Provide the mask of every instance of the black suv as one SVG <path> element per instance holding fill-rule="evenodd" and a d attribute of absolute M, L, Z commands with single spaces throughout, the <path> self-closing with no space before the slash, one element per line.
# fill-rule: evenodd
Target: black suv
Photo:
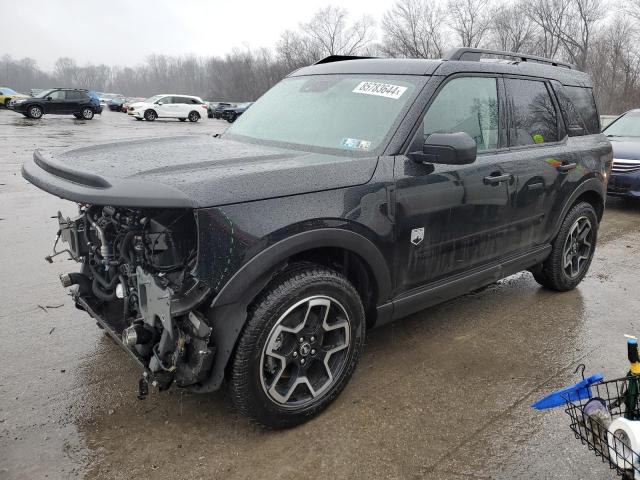
<path fill-rule="evenodd" d="M 39 119 L 45 114 L 68 114 L 73 115 L 78 119 L 89 120 L 93 119 L 94 115 L 103 112 L 99 100 L 88 91 L 83 89 L 57 88 L 42 91 L 35 96 L 28 98 L 20 99 L 10 104 L 9 108 L 30 118 L 35 119 Z"/>
<path fill-rule="evenodd" d="M 221 136 L 139 140 L 69 151 L 54 157 L 38 150 L 22 169 L 24 177 L 39 188 L 80 205 L 76 218 L 58 217 L 60 236 L 81 270 L 60 276 L 79 308 L 87 311 L 142 366 L 141 395 L 151 379 L 161 390 L 173 384 L 197 392 L 210 392 L 226 384 L 238 410 L 265 426 L 286 427 L 305 421 L 325 408 L 345 388 L 363 349 L 366 330 L 455 297 L 526 269 L 545 287 L 562 292 L 574 288 L 586 274 L 594 252 L 612 158 L 611 145 L 601 133 L 589 76 L 556 61 L 510 53 L 458 48 L 441 60 L 329 58 L 297 71 L 271 89 Z M 503 60 L 480 61 L 486 54 Z"/>

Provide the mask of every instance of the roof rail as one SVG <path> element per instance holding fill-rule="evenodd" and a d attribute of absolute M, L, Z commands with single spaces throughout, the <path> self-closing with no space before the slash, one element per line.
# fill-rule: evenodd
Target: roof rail
<path fill-rule="evenodd" d="M 341 61 L 355 60 L 360 59 L 369 59 L 376 58 L 378 57 L 362 56 L 356 56 L 334 55 L 330 55 L 314 63 L 316 65 Z"/>
<path fill-rule="evenodd" d="M 459 47 L 448 51 L 443 58 L 443 60 L 454 61 L 480 61 L 481 57 L 485 55 L 490 55 L 515 58 L 522 62 L 528 62 L 528 61 L 540 63 L 572 69 L 575 69 L 575 66 L 571 64 L 537 56 L 521 53 L 484 49 L 463 47 Z"/>

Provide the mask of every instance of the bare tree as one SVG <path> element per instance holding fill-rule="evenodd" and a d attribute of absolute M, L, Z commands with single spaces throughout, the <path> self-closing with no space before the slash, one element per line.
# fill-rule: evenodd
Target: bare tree
<path fill-rule="evenodd" d="M 365 15 L 351 24 L 348 21 L 348 10 L 334 6 L 328 6 L 318 11 L 309 22 L 302 25 L 302 29 L 312 43 L 312 48 L 318 49 L 321 55 L 355 55 L 366 49 L 374 39 L 375 34 L 374 30 L 375 22 L 371 17 Z"/>
<path fill-rule="evenodd" d="M 384 34 L 381 50 L 384 54 L 393 57 L 428 58 L 441 58 L 446 48 L 443 32 L 446 17 L 445 13 L 441 7 L 428 0 L 397 0 L 385 14 L 382 21 L 382 29 Z"/>
<path fill-rule="evenodd" d="M 569 0 L 567 8 L 568 14 L 565 21 L 558 24 L 556 30 L 557 36 L 562 43 L 569 58 L 579 69 L 586 69 L 590 46 L 599 23 L 606 16 L 606 7 L 602 0 Z"/>
<path fill-rule="evenodd" d="M 530 0 L 524 4 L 524 9 L 529 19 L 539 28 L 536 43 L 538 46 L 536 53 L 546 57 L 553 58 L 559 51 L 562 44 L 560 37 L 560 31 L 564 29 L 566 24 L 569 20 L 569 2 L 572 0 Z"/>
<path fill-rule="evenodd" d="M 491 19 L 491 8 L 489 0 L 449 0 L 448 5 L 449 15 L 449 19 L 451 27 L 458 36 L 462 46 L 476 48 L 480 46 L 484 38 L 490 27 Z"/>
<path fill-rule="evenodd" d="M 525 14 L 525 8 L 521 0 L 520 2 L 511 4 L 504 4 L 494 8 L 490 25 L 490 32 L 489 34 L 491 47 L 499 50 L 517 52 L 525 52 L 532 53 L 536 50 L 535 39 L 539 31 L 536 25 L 529 16 Z"/>

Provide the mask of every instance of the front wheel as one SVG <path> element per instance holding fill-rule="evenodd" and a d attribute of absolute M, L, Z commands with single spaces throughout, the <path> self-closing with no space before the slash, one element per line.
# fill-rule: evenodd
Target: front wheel
<path fill-rule="evenodd" d="M 7 98 L 6 100 L 5 98 L 4 105 L 5 109 L 9 109 L 9 104 L 11 99 Z"/>
<path fill-rule="evenodd" d="M 29 118 L 35 119 L 39 119 L 43 116 L 43 112 L 42 108 L 36 105 L 32 106 L 28 107 L 27 114 Z"/>
<path fill-rule="evenodd" d="M 229 386 L 233 403 L 240 412 L 263 426 L 274 428 L 291 427 L 309 420 L 328 406 L 344 388 L 354 370 L 363 348 L 365 336 L 364 310 L 358 293 L 348 280 L 340 274 L 324 267 L 305 264 L 282 274 L 273 281 L 261 295 L 251 309 L 236 349 Z"/>
<path fill-rule="evenodd" d="M 586 202 L 581 202 L 574 206 L 565 217 L 558 234 L 552 245 L 552 251 L 548 258 L 540 265 L 532 270 L 535 280 L 544 287 L 559 291 L 567 291 L 576 287 L 582 280 L 586 274 L 592 261 L 596 246 L 598 225 L 597 215 L 592 205 Z"/>
<path fill-rule="evenodd" d="M 237 115 L 234 113 L 230 113 L 227 118 L 227 120 L 229 123 L 233 123 L 236 119 Z"/>
<path fill-rule="evenodd" d="M 154 121 L 157 117 L 157 113 L 153 110 L 147 110 L 146 112 L 145 110 L 144 116 L 145 120 L 150 121 Z"/>

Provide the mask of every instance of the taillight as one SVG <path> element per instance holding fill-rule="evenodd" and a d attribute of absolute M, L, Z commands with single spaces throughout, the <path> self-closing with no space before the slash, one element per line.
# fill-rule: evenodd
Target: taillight
<path fill-rule="evenodd" d="M 202 104 L 201 107 L 205 109 L 208 109 L 208 106 L 204 104 Z"/>

